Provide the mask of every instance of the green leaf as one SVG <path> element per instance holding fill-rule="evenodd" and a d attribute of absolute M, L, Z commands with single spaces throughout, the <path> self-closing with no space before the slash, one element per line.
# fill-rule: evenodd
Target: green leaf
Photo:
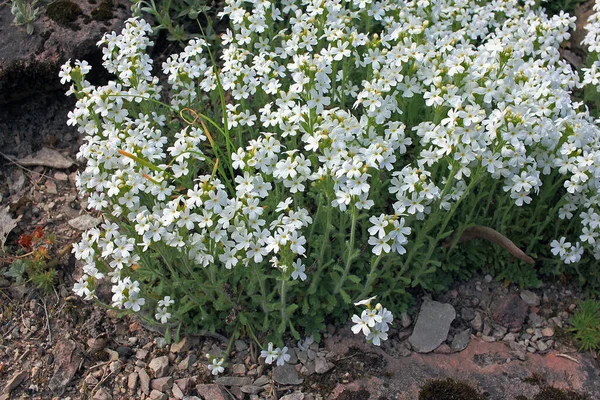
<path fill-rule="evenodd" d="M 342 298 L 346 304 L 350 304 L 352 301 L 351 302 L 351 297 L 346 293 L 344 289 L 340 289 L 340 292 L 339 292 L 342 297 Z"/>
<path fill-rule="evenodd" d="M 165 332 L 165 336 L 164 337 L 167 344 L 171 344 L 170 328 L 168 327 L 167 327 Z"/>
<path fill-rule="evenodd" d="M 353 282 L 353 283 L 358 284 L 362 282 L 361 278 L 355 275 L 350 275 L 346 278 L 348 279 Z"/>
<path fill-rule="evenodd" d="M 299 308 L 300 307 L 296 304 L 292 304 L 288 306 L 285 311 L 288 317 L 289 317 L 293 314 L 295 310 Z"/>
<path fill-rule="evenodd" d="M 344 270 L 340 265 L 336 264 L 333 268 L 334 271 L 337 271 L 343 274 L 344 272 Z"/>

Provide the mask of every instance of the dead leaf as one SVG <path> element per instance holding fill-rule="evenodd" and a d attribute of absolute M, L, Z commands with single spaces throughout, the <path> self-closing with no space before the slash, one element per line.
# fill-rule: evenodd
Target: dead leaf
<path fill-rule="evenodd" d="M 74 163 L 73 161 L 65 157 L 57 151 L 52 149 L 47 148 L 43 148 L 35 154 L 16 161 L 19 164 L 23 166 L 44 166 L 54 168 L 65 169 L 71 167 Z"/>
<path fill-rule="evenodd" d="M 9 208 L 8 206 L 5 208 L 0 208 L 0 249 L 4 250 L 4 245 L 9 233 L 17 226 L 17 222 L 21 219 L 20 215 L 16 220 L 12 218 L 9 213 Z"/>

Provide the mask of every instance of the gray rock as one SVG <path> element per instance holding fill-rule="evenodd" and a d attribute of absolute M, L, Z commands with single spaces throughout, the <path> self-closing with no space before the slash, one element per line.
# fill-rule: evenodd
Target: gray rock
<path fill-rule="evenodd" d="M 192 353 L 193 354 L 190 354 L 177 365 L 177 369 L 180 370 L 184 370 L 188 369 L 193 365 L 196 360 L 196 356 Z"/>
<path fill-rule="evenodd" d="M 112 395 L 108 393 L 108 392 L 105 388 L 101 388 L 94 394 L 93 399 L 94 400 L 112 400 Z"/>
<path fill-rule="evenodd" d="M 240 389 L 242 393 L 251 394 L 255 394 L 255 395 L 265 390 L 264 389 L 264 388 L 260 386 L 250 385 L 245 385 L 240 387 Z"/>
<path fill-rule="evenodd" d="M 464 320 L 468 322 L 473 320 L 474 319 L 476 314 L 475 313 L 472 309 L 468 308 L 464 307 L 466 308 L 462 308 L 461 312 L 461 316 Z"/>
<path fill-rule="evenodd" d="M 486 274 L 484 278 L 484 281 L 487 283 L 491 283 L 493 279 L 493 278 L 490 274 Z"/>
<path fill-rule="evenodd" d="M 305 399 L 305 395 L 302 393 L 300 392 L 297 392 L 281 397 L 280 400 L 303 400 Z"/>
<path fill-rule="evenodd" d="M 528 317 L 529 317 L 529 322 L 530 326 L 537 328 L 541 326 L 543 322 L 543 318 L 539 315 L 534 313 L 530 313 Z"/>
<path fill-rule="evenodd" d="M 27 378 L 28 374 L 26 371 L 22 371 L 15 374 L 6 385 L 3 391 L 3 393 L 7 393 L 8 394 L 14 390 L 17 387 Z"/>
<path fill-rule="evenodd" d="M 137 373 L 139 374 L 140 382 L 140 386 L 143 393 L 147 395 L 150 393 L 150 378 L 148 374 L 145 370 L 146 369 L 142 369 Z"/>
<path fill-rule="evenodd" d="M 134 391 L 135 391 L 138 385 L 138 380 L 139 376 L 138 373 L 134 372 L 131 372 L 128 377 L 128 381 L 127 385 L 129 390 L 133 392 Z"/>
<path fill-rule="evenodd" d="M 252 384 L 252 378 L 246 377 L 220 377 L 216 379 L 215 378 L 215 383 L 220 385 L 227 386 L 241 386 L 248 385 Z"/>
<path fill-rule="evenodd" d="M 48 384 L 48 386 L 54 395 L 62 395 L 77 372 L 78 371 L 83 359 L 83 354 L 77 343 L 69 339 L 63 339 L 55 346 L 54 361 L 56 368 L 55 372 Z"/>
<path fill-rule="evenodd" d="M 165 392 L 171 388 L 173 384 L 173 378 L 169 376 L 170 377 L 165 377 L 154 379 L 151 382 L 151 387 L 153 390 L 157 390 L 161 392 Z"/>
<path fill-rule="evenodd" d="M 92 217 L 91 215 L 85 214 L 68 221 L 68 224 L 73 228 L 78 230 L 85 231 L 95 227 L 96 226 L 101 223 L 101 219 Z"/>
<path fill-rule="evenodd" d="M 285 365 L 275 367 L 273 373 L 273 379 L 278 383 L 284 385 L 295 385 L 303 383 L 304 379 L 299 376 L 297 371 L 294 365 L 288 364 L 283 364 Z"/>
<path fill-rule="evenodd" d="M 185 395 L 184 394 L 177 384 L 175 384 L 172 386 L 172 390 L 173 396 L 177 399 L 183 399 Z"/>
<path fill-rule="evenodd" d="M 480 313 L 476 313 L 474 318 L 470 321 L 470 324 L 473 329 L 478 332 L 482 330 L 483 323 L 481 314 Z"/>
<path fill-rule="evenodd" d="M 407 312 L 406 311 L 401 313 L 401 324 L 403 328 L 407 328 L 408 327 L 412 324 L 412 320 Z"/>
<path fill-rule="evenodd" d="M 537 294 L 534 293 L 528 290 L 523 290 L 520 294 L 521 299 L 530 306 L 532 307 L 536 307 L 540 305 L 540 300 Z"/>
<path fill-rule="evenodd" d="M 159 378 L 163 377 L 168 374 L 169 368 L 169 360 L 167 356 L 161 356 L 151 360 L 148 366 L 153 372 L 154 378 Z"/>
<path fill-rule="evenodd" d="M 182 340 L 175 344 L 171 345 L 170 351 L 173 353 L 182 353 L 188 351 L 192 346 L 192 340 L 185 336 Z"/>
<path fill-rule="evenodd" d="M 157 390 L 152 390 L 152 391 L 149 396 L 150 400 L 168 400 L 168 395 Z"/>
<path fill-rule="evenodd" d="M 321 356 L 317 356 L 315 360 L 315 371 L 317 374 L 321 374 L 325 373 L 330 370 L 333 366 L 332 364 L 328 363 L 328 362 L 325 357 Z"/>
<path fill-rule="evenodd" d="M 414 350 L 420 353 L 427 353 L 436 349 L 447 337 L 451 323 L 456 318 L 456 313 L 452 305 L 440 303 L 435 301 L 425 301 L 421 307 L 413 332 L 408 340 Z"/>
<path fill-rule="evenodd" d="M 265 375 L 262 375 L 256 379 L 253 384 L 253 385 L 260 386 L 264 386 L 270 383 L 271 382 L 269 378 Z"/>
<path fill-rule="evenodd" d="M 452 352 L 459 352 L 465 349 L 468 345 L 470 341 L 470 329 L 468 329 L 460 332 L 455 335 L 452 342 L 450 347 L 451 347 Z"/>
<path fill-rule="evenodd" d="M 238 340 L 240 339 L 236 340 L 234 344 L 235 344 L 236 351 L 240 352 L 248 349 L 248 347 L 247 343 L 242 340 Z"/>

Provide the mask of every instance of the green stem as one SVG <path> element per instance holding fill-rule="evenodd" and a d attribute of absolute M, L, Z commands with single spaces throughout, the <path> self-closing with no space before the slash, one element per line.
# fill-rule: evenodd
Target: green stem
<path fill-rule="evenodd" d="M 365 284 L 363 289 L 360 294 L 355 300 L 359 300 L 364 299 L 371 290 L 371 287 L 375 279 L 376 274 L 375 272 L 378 265 L 382 258 L 383 254 L 380 254 L 375 260 L 375 261 L 371 263 L 371 268 L 367 277 L 367 280 Z"/>
<path fill-rule="evenodd" d="M 355 235 L 356 231 L 357 211 L 355 205 L 352 205 L 351 216 L 351 227 L 350 240 L 348 246 L 346 260 L 346 264 L 342 275 L 335 288 L 333 293 L 334 295 L 338 294 L 344 283 L 349 273 L 350 269 L 351 263 L 355 257 L 354 250 Z"/>

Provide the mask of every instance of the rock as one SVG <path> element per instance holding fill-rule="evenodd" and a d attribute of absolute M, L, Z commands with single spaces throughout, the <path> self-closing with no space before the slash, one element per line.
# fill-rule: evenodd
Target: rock
<path fill-rule="evenodd" d="M 328 362 L 325 357 L 321 356 L 317 356 L 315 360 L 315 371 L 317 374 L 321 374 L 325 373 L 330 370 L 334 366 Z"/>
<path fill-rule="evenodd" d="M 107 338 L 104 336 L 100 336 L 96 338 L 91 338 L 87 340 L 87 344 L 91 351 L 100 351 L 104 349 L 107 343 Z"/>
<path fill-rule="evenodd" d="M 149 396 L 150 400 L 168 400 L 168 395 L 157 390 L 152 390 L 152 391 Z"/>
<path fill-rule="evenodd" d="M 283 364 L 285 365 L 275 367 L 273 373 L 273 379 L 278 383 L 284 385 L 295 385 L 303 383 L 304 379 L 299 376 L 295 366 L 288 364 Z"/>
<path fill-rule="evenodd" d="M 541 326 L 543 322 L 543 318 L 537 314 L 533 313 L 530 313 L 528 317 L 530 326 L 537 328 Z"/>
<path fill-rule="evenodd" d="M 15 161 L 19 164 L 23 166 L 42 166 L 54 168 L 63 169 L 70 168 L 74 163 L 73 161 L 65 157 L 57 151 L 52 149 L 47 148 L 43 148 L 35 154 Z"/>
<path fill-rule="evenodd" d="M 474 330 L 478 332 L 482 330 L 483 322 L 481 314 L 477 312 L 476 314 L 475 312 L 475 317 L 470 321 L 470 325 Z"/>
<path fill-rule="evenodd" d="M 183 378 L 175 380 L 175 383 L 184 394 L 187 394 L 190 389 L 191 389 L 193 382 L 192 378 L 186 377 L 187 378 Z"/>
<path fill-rule="evenodd" d="M 192 345 L 192 341 L 188 337 L 184 337 L 181 341 L 175 344 L 171 345 L 171 347 L 170 351 L 173 353 L 182 353 L 187 351 L 191 349 Z"/>
<path fill-rule="evenodd" d="M 120 358 L 128 359 L 133 354 L 133 350 L 128 346 L 118 346 L 116 350 L 119 355 Z"/>
<path fill-rule="evenodd" d="M 182 390 L 181 390 L 177 384 L 174 384 L 172 387 L 172 392 L 174 397 L 178 399 L 183 399 L 185 395 Z"/>
<path fill-rule="evenodd" d="M 260 386 L 250 385 L 245 385 L 240 388 L 243 393 L 249 394 L 253 394 L 255 395 L 265 390 L 264 389 L 264 388 Z"/>
<path fill-rule="evenodd" d="M 420 353 L 427 353 L 436 349 L 440 344 L 446 340 L 449 331 L 450 325 L 457 315 L 452 305 L 440 303 L 435 301 L 425 301 L 421 307 L 412 335 L 407 339 L 414 350 Z"/>
<path fill-rule="evenodd" d="M 93 400 L 112 400 L 112 395 L 108 393 L 108 391 L 104 388 L 101 387 L 99 390 L 97 390 L 93 397 Z"/>
<path fill-rule="evenodd" d="M 484 278 L 484 281 L 489 284 L 490 283 L 492 282 L 493 278 L 490 274 L 486 274 Z"/>
<path fill-rule="evenodd" d="M 523 290 L 520 294 L 521 299 L 531 307 L 536 307 L 540 305 L 540 300 L 537 294 L 534 293 L 528 290 Z"/>
<path fill-rule="evenodd" d="M 141 391 L 147 395 L 150 393 L 150 378 L 148 374 L 145 369 L 142 368 L 139 372 L 138 371 L 140 382 Z"/>
<path fill-rule="evenodd" d="M 78 230 L 85 231 L 95 227 L 101 223 L 101 218 L 95 218 L 87 214 L 85 214 L 68 221 L 69 226 L 73 228 Z"/>
<path fill-rule="evenodd" d="M 538 341 L 536 344 L 537 348 L 540 352 L 544 352 L 544 351 L 548 350 L 549 347 L 547 346 L 545 342 L 541 341 Z"/>
<path fill-rule="evenodd" d="M 193 365 L 196 360 L 196 356 L 194 354 L 190 354 L 178 364 L 177 367 L 178 370 L 184 370 L 188 369 Z"/>
<path fill-rule="evenodd" d="M 229 400 L 229 397 L 223 389 L 217 384 L 200 384 L 195 387 L 198 395 L 205 399 L 218 400 Z"/>
<path fill-rule="evenodd" d="M 467 348 L 468 345 L 470 341 L 470 331 L 471 330 L 467 329 L 456 334 L 453 339 L 450 347 L 453 353 L 454 352 L 458 352 L 462 351 Z"/>
<path fill-rule="evenodd" d="M 244 376 L 246 372 L 246 366 L 243 364 L 234 364 L 232 367 L 232 372 L 235 376 L 236 375 Z"/>
<path fill-rule="evenodd" d="M 169 376 L 170 377 L 165 377 L 154 379 L 152 380 L 150 385 L 152 389 L 157 390 L 161 392 L 165 392 L 171 388 L 173 384 L 173 378 Z"/>
<path fill-rule="evenodd" d="M 278 400 L 303 400 L 305 399 L 305 395 L 303 393 L 299 392 L 297 392 L 287 395 L 283 396 Z"/>
<path fill-rule="evenodd" d="M 259 386 L 263 386 L 267 385 L 271 382 L 269 378 L 266 375 L 262 375 L 256 379 L 253 384 L 254 385 Z"/>
<path fill-rule="evenodd" d="M 140 360 L 144 361 L 149 353 L 149 351 L 144 349 L 138 349 L 136 352 L 136 357 L 139 361 Z"/>
<path fill-rule="evenodd" d="M 510 350 L 510 354 L 516 358 L 522 361 L 526 361 L 526 345 L 521 343 L 515 342 L 508 342 L 508 343 Z"/>
<path fill-rule="evenodd" d="M 3 393 L 8 394 L 9 394 L 17 387 L 28 377 L 28 373 L 25 371 L 20 371 L 13 375 L 13 377 L 9 380 L 4 388 Z"/>
<path fill-rule="evenodd" d="M 543 328 L 541 331 L 543 337 L 550 337 L 554 336 L 554 329 L 550 327 L 545 327 L 547 328 Z"/>
<path fill-rule="evenodd" d="M 401 313 L 401 324 L 403 328 L 407 328 L 412 324 L 412 320 L 407 312 L 406 311 Z"/>
<path fill-rule="evenodd" d="M 133 372 L 128 375 L 128 378 L 127 383 L 128 389 L 132 392 L 134 392 L 137 388 L 138 384 L 138 380 L 139 376 L 137 372 Z"/>
<path fill-rule="evenodd" d="M 299 361 L 304 364 L 305 363 L 307 362 L 308 358 L 307 352 L 305 351 L 300 350 L 296 350 L 296 354 Z"/>
<path fill-rule="evenodd" d="M 238 340 L 240 339 L 236 340 L 234 344 L 237 352 L 241 352 L 247 350 L 248 348 L 248 347 L 247 343 L 242 340 Z"/>
<path fill-rule="evenodd" d="M 46 192 L 50 194 L 57 194 L 58 192 L 56 184 L 54 181 L 47 179 L 45 183 Z"/>
<path fill-rule="evenodd" d="M 10 232 L 14 229 L 21 218 L 19 215 L 15 220 L 10 215 L 10 208 L 8 205 L 6 208 L 0 207 L 0 250 L 4 250 L 4 244 Z"/>
<path fill-rule="evenodd" d="M 77 344 L 73 340 L 67 339 L 63 339 L 56 344 L 56 349 L 54 357 L 55 371 L 48 384 L 49 389 L 59 396 L 62 395 L 77 372 L 82 362 L 82 352 Z"/>
<path fill-rule="evenodd" d="M 252 378 L 246 377 L 220 377 L 216 379 L 215 378 L 215 383 L 225 386 L 241 386 L 248 385 L 252 384 Z"/>
<path fill-rule="evenodd" d="M 498 300 L 494 306 L 493 316 L 495 321 L 499 324 L 510 329 L 514 329 L 521 328 L 528 312 L 528 305 L 517 295 L 513 293 Z"/>
<path fill-rule="evenodd" d="M 168 374 L 169 368 L 169 360 L 167 356 L 161 356 L 151 360 L 148 366 L 153 372 L 153 376 L 156 378 L 161 378 Z"/>

